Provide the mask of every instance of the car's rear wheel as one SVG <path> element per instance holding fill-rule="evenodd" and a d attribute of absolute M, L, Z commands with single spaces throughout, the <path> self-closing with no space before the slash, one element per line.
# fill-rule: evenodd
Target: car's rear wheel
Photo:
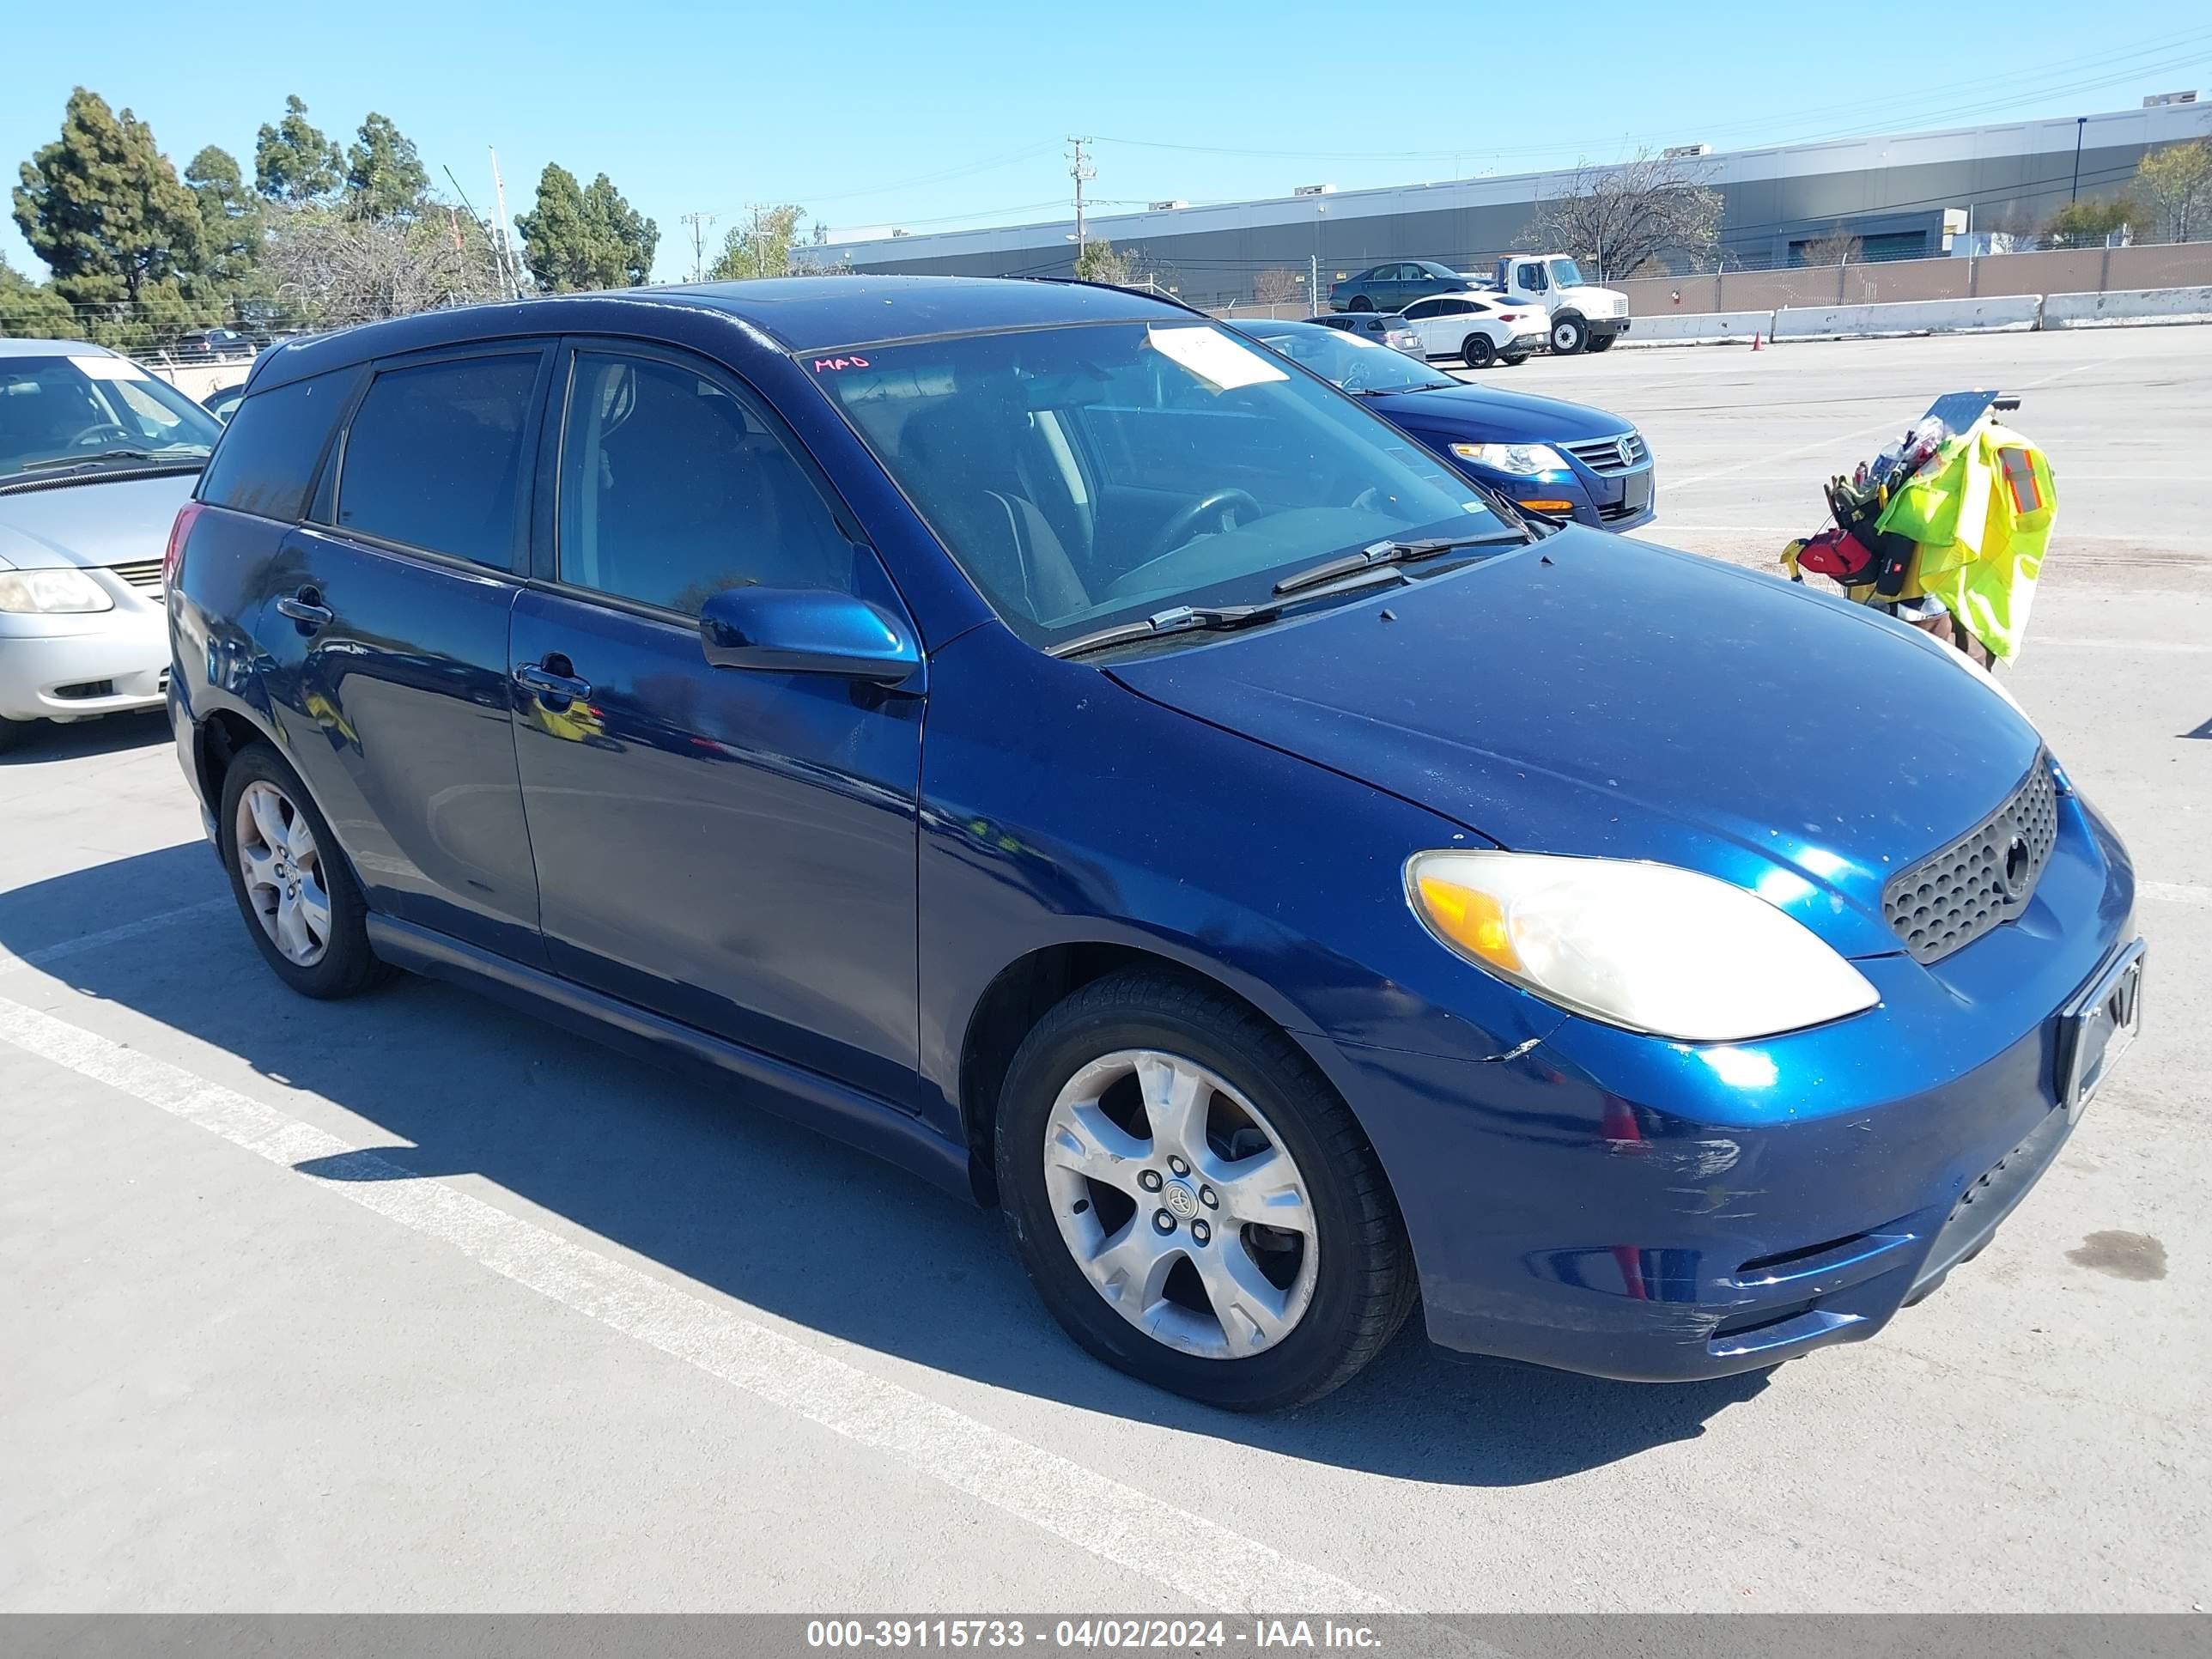
<path fill-rule="evenodd" d="M 1593 334 L 1589 337 L 1585 349 L 1594 354 L 1607 351 L 1614 344 L 1617 336 L 1609 334 L 1602 335 Z"/>
<path fill-rule="evenodd" d="M 1588 340 L 1588 331 L 1583 320 L 1579 315 L 1565 314 L 1554 319 L 1552 324 L 1550 338 L 1551 349 L 1555 355 L 1570 356 L 1583 351 Z"/>
<path fill-rule="evenodd" d="M 1019 1254 L 1048 1308 L 1081 1346 L 1106 1362 L 1152 1383 L 1230 1410 L 1272 1410 L 1311 1401 L 1342 1384 L 1376 1356 L 1403 1322 L 1415 1294 L 1409 1246 L 1379 1162 L 1348 1109 L 1286 1035 L 1221 992 L 1160 972 L 1133 969 L 1080 988 L 1046 1016 L 1024 1040 L 1008 1072 L 997 1122 L 995 1154 L 1002 1198 Z"/>
<path fill-rule="evenodd" d="M 1364 295 L 1357 295 L 1350 302 L 1346 309 L 1354 313 L 1372 313 L 1376 310 L 1372 301 Z"/>
<path fill-rule="evenodd" d="M 295 991 L 320 1000 L 353 995 L 386 976 L 390 970 L 374 955 L 366 933 L 366 906 L 330 829 L 293 771 L 268 744 L 254 744 L 235 756 L 224 775 L 218 827 L 222 853 L 236 900 L 255 944 L 277 976 Z"/>
<path fill-rule="evenodd" d="M 1462 343 L 1462 356 L 1463 362 L 1470 370 L 1488 368 L 1496 361 L 1497 354 L 1494 343 L 1487 336 L 1477 333 L 1469 335 Z"/>

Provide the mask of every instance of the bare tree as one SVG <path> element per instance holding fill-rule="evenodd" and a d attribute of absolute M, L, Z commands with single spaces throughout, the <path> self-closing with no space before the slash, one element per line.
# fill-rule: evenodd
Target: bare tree
<path fill-rule="evenodd" d="M 1861 262 L 1864 246 L 1860 238 L 1836 225 L 1823 235 L 1802 244 L 1802 263 L 1808 266 L 1844 265 Z"/>
<path fill-rule="evenodd" d="M 1626 275 L 1665 252 L 1705 254 L 1717 245 L 1723 204 L 1720 192 L 1704 183 L 1689 159 L 1657 156 L 1645 151 L 1626 162 L 1601 167 L 1578 167 L 1567 193 L 1539 204 L 1535 218 L 1519 246 L 1565 251 L 1589 267 L 1599 282 Z"/>
<path fill-rule="evenodd" d="M 1274 268 L 1258 271 L 1254 279 L 1254 298 L 1257 303 L 1270 305 L 1283 304 L 1302 300 L 1306 279 L 1305 274 L 1289 268 Z"/>
<path fill-rule="evenodd" d="M 2160 235 L 2179 243 L 2203 234 L 2208 221 L 2212 221 L 2212 139 L 2198 139 L 2147 152 L 2139 164 L 2136 184 L 2156 214 Z"/>
<path fill-rule="evenodd" d="M 501 297 L 505 292 L 491 246 L 476 221 L 450 210 L 426 211 L 411 222 L 374 219 L 326 206 L 273 206 L 259 269 L 278 316 L 312 326 L 337 326 Z"/>

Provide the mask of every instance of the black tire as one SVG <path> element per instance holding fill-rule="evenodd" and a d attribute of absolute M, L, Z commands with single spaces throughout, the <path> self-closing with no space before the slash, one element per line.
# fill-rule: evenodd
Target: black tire
<path fill-rule="evenodd" d="M 1554 356 L 1577 356 L 1587 348 L 1589 332 L 1581 314 L 1571 312 L 1556 314 L 1551 321 L 1550 348 Z"/>
<path fill-rule="evenodd" d="M 1374 1151 L 1345 1103 L 1285 1033 L 1215 988 L 1157 970 L 1132 968 L 1077 990 L 1041 1019 L 1019 1048 L 1005 1080 L 996 1125 L 994 1154 L 1002 1201 L 1015 1247 L 1046 1305 L 1077 1343 L 1097 1358 L 1143 1381 L 1216 1407 L 1249 1413 L 1285 1408 L 1315 1400 L 1342 1385 L 1379 1353 L 1401 1327 L 1417 1297 L 1412 1254 L 1395 1200 Z M 1210 1358 L 1166 1346 L 1114 1309 L 1077 1263 L 1056 1220 L 1043 1160 L 1047 1125 L 1063 1084 L 1093 1060 L 1128 1048 L 1159 1048 L 1214 1072 L 1262 1113 L 1306 1187 L 1314 1224 L 1315 1288 L 1302 1316 L 1273 1346 L 1242 1358 Z"/>
<path fill-rule="evenodd" d="M 1502 357 L 1500 361 L 1507 367 L 1518 367 L 1526 362 L 1528 354 L 1523 353 Z"/>
<path fill-rule="evenodd" d="M 1604 352 L 1611 349 L 1619 337 L 1613 334 L 1592 334 L 1587 343 L 1586 349 L 1594 354 Z"/>
<path fill-rule="evenodd" d="M 35 722 L 27 722 L 0 716 L 0 752 L 5 752 L 17 746 L 29 736 Z"/>
<path fill-rule="evenodd" d="M 1486 368 L 1497 361 L 1498 355 L 1494 343 L 1486 335 L 1474 332 L 1463 339 L 1461 354 L 1463 363 L 1470 370 Z"/>
<path fill-rule="evenodd" d="M 250 937 L 276 975 L 294 991 L 319 1000 L 352 996 L 388 978 L 394 970 L 374 956 L 366 933 L 366 906 L 349 866 L 326 822 L 294 770 L 270 744 L 258 742 L 237 752 L 225 772 L 217 819 L 219 845 L 235 900 Z M 258 781 L 273 786 L 308 823 L 318 854 L 315 865 L 329 902 L 331 929 L 321 958 L 306 966 L 290 960 L 277 948 L 249 896 L 238 848 L 239 805 L 248 787 Z"/>
<path fill-rule="evenodd" d="M 1354 297 L 1348 305 L 1347 310 L 1353 313 L 1371 313 L 1376 308 L 1373 302 L 1368 296 L 1362 295 Z"/>

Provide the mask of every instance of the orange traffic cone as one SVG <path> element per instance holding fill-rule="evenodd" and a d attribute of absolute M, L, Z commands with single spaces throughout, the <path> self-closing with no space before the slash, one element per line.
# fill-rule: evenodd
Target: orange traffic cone
<path fill-rule="evenodd" d="M 1762 348 L 1761 341 L 1762 337 L 1759 333 L 1755 331 L 1754 335 L 1753 348 L 1754 352 L 1759 351 Z"/>

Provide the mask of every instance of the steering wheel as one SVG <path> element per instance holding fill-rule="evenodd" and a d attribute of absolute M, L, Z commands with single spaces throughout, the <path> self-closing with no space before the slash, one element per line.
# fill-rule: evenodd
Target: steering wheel
<path fill-rule="evenodd" d="M 1243 489 L 1227 488 L 1213 490 L 1191 506 L 1177 512 L 1159 534 L 1158 544 L 1164 550 L 1111 582 L 1109 594 L 1132 594 L 1144 592 L 1146 585 L 1141 579 L 1173 560 L 1204 527 L 1209 517 L 1215 519 L 1219 531 L 1232 528 L 1231 518 L 1255 519 L 1262 515 L 1257 500 Z"/>
<path fill-rule="evenodd" d="M 128 436 L 128 433 L 120 424 L 112 421 L 101 421 L 91 423 L 80 429 L 66 441 L 64 447 L 70 448 L 92 446 L 111 433 Z"/>

